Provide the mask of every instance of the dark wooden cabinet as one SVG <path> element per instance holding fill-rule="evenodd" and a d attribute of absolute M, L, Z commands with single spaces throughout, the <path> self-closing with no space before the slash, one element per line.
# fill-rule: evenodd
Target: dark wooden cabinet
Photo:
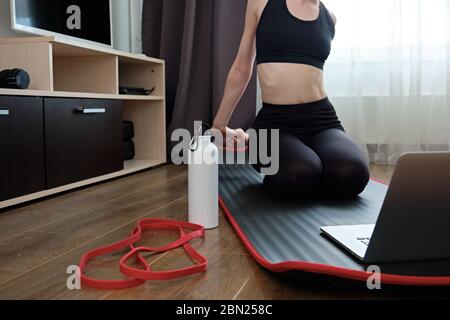
<path fill-rule="evenodd" d="M 45 185 L 44 126 L 43 99 L 36 97 L 14 97 L 0 96 L 0 201 L 11 199 L 44 190 Z"/>
<path fill-rule="evenodd" d="M 45 98 L 44 102 L 46 151 L 47 188 L 49 189 L 122 170 L 123 166 L 122 143 L 122 102 L 117 100 L 70 99 L 66 98 Z"/>
<path fill-rule="evenodd" d="M 120 171 L 124 168 L 122 144 L 123 129 L 122 122 L 122 100 L 82 99 L 5 96 L 0 96 L 0 202 L 34 194 L 38 192 L 64 186 L 92 178 Z"/>

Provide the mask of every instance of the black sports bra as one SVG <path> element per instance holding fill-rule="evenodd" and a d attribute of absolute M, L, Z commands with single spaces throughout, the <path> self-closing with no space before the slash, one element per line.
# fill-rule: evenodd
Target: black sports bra
<path fill-rule="evenodd" d="M 320 1 L 320 12 L 319 16 L 316 20 L 310 21 L 301 20 L 293 15 L 289 10 L 286 0 L 269 0 L 261 16 L 256 34 L 257 50 L 257 64 L 278 62 L 279 63 L 294 63 L 310 65 L 322 70 L 331 50 L 331 43 L 335 34 L 335 28 L 333 20 L 324 4 Z"/>

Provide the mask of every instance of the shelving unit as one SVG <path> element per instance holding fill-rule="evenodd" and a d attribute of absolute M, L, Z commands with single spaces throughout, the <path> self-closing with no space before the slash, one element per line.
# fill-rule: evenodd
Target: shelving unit
<path fill-rule="evenodd" d="M 28 201 L 129 174 L 166 163 L 165 74 L 165 64 L 163 60 L 123 52 L 111 49 L 75 43 L 55 37 L 24 37 L 22 38 L 0 38 L 0 70 L 12 68 L 23 68 L 30 74 L 31 82 L 28 90 L 18 90 L 0 89 L 0 96 L 18 96 L 60 98 L 104 99 L 122 100 L 123 106 L 123 120 L 133 121 L 135 128 L 135 141 L 136 155 L 135 159 L 124 163 L 124 170 L 48 190 L 44 190 L 39 192 L 0 202 L 0 209 Z M 119 95 L 119 85 L 142 87 L 149 89 L 155 87 L 154 95 L 149 96 L 137 96 Z"/>

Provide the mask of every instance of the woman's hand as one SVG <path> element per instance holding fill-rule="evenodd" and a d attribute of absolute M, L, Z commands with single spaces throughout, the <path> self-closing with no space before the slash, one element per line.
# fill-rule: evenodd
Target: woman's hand
<path fill-rule="evenodd" d="M 213 128 L 212 131 L 213 135 L 222 135 L 225 147 L 229 148 L 242 147 L 246 146 L 249 140 L 249 135 L 246 133 L 241 129 L 231 129 L 228 127 L 224 127 L 222 128 Z"/>

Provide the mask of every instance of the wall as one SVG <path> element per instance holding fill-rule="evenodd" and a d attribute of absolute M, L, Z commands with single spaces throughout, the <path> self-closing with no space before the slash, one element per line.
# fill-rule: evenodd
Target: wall
<path fill-rule="evenodd" d="M 142 6 L 143 0 L 111 0 L 113 16 L 114 47 L 119 50 L 137 53 L 142 53 L 142 39 L 141 35 L 142 25 Z"/>
<path fill-rule="evenodd" d="M 111 0 L 114 42 L 114 48 L 119 50 L 137 53 L 142 53 L 141 25 L 142 17 L 142 4 L 143 0 Z M 8 37 L 23 36 L 27 34 L 16 32 L 11 29 L 10 18 L 10 0 L 0 0 L 0 37 Z"/>
<path fill-rule="evenodd" d="M 9 0 L 0 0 L 0 37 L 11 37 L 20 36 L 21 34 L 17 32 L 12 31 L 11 27 L 10 16 L 10 9 Z"/>

